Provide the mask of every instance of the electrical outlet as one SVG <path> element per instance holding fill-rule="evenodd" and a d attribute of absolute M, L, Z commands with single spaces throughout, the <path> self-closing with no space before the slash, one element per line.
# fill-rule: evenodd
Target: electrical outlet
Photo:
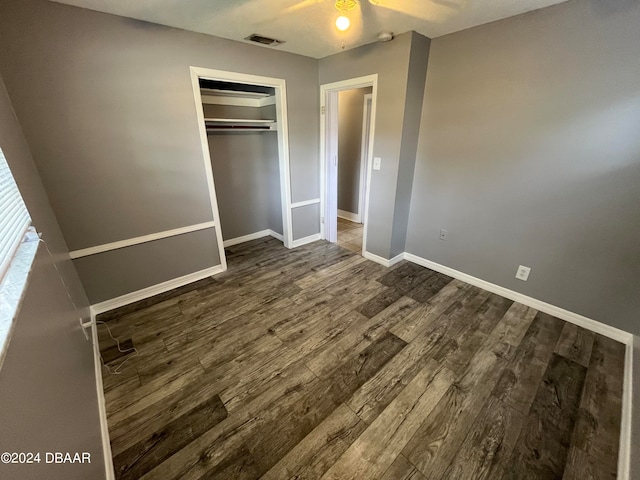
<path fill-rule="evenodd" d="M 373 169 L 376 170 L 381 170 L 381 157 L 374 157 L 373 162 Z"/>
<path fill-rule="evenodd" d="M 524 266 L 520 265 L 518 268 L 516 275 L 516 278 L 527 282 L 531 269 L 532 268 Z"/>
<path fill-rule="evenodd" d="M 447 240 L 448 235 L 448 231 L 443 229 L 440 230 L 440 234 L 439 236 L 440 240 L 445 241 Z"/>

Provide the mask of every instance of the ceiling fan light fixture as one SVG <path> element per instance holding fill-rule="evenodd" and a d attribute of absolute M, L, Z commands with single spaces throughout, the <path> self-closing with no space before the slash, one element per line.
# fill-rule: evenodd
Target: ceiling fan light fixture
<path fill-rule="evenodd" d="M 336 27 L 341 31 L 346 31 L 350 26 L 350 22 L 349 18 L 343 15 L 340 15 L 336 20 Z"/>

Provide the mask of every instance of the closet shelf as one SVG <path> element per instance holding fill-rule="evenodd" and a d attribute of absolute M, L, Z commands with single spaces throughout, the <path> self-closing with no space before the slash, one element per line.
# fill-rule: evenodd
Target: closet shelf
<path fill-rule="evenodd" d="M 275 131 L 277 128 L 277 123 L 275 120 L 267 119 L 252 119 L 220 118 L 204 118 L 207 132 L 220 131 Z"/>

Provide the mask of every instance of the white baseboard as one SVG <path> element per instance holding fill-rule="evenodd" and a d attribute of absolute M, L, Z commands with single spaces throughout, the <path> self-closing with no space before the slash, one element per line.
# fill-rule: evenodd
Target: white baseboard
<path fill-rule="evenodd" d="M 337 212 L 337 217 L 345 219 L 353 222 L 360 223 L 361 223 L 361 218 L 359 214 L 354 213 L 338 209 Z"/>
<path fill-rule="evenodd" d="M 269 229 L 265 230 L 242 236 L 227 240 L 222 243 L 225 248 L 236 245 L 268 236 L 275 238 L 280 241 L 284 241 L 283 235 Z"/>
<path fill-rule="evenodd" d="M 382 257 L 367 251 L 364 251 L 362 255 L 366 258 L 382 265 L 386 267 L 390 267 L 398 263 L 404 259 L 404 254 L 400 254 L 390 259 L 386 259 Z"/>
<path fill-rule="evenodd" d="M 623 386 L 621 425 L 618 466 L 617 471 L 619 480 L 631 480 L 631 472 L 630 468 L 631 456 L 633 406 L 633 356 L 634 346 L 633 343 L 626 345 L 625 360 L 625 372 Z"/>
<path fill-rule="evenodd" d="M 589 318 L 517 292 L 456 270 L 409 253 L 405 253 L 404 258 L 409 261 L 431 269 L 504 297 L 577 325 L 599 334 L 606 336 L 627 345 L 632 342 L 633 336 L 632 334 Z"/>
<path fill-rule="evenodd" d="M 284 238 L 283 234 L 281 234 L 272 230 L 269 230 L 269 235 L 278 240 L 282 242 L 284 242 Z"/>
<path fill-rule="evenodd" d="M 188 284 L 217 274 L 227 270 L 222 265 L 218 265 L 173 279 L 136 291 L 108 300 L 90 306 L 90 310 L 93 316 L 98 314 L 124 306 Z"/>
<path fill-rule="evenodd" d="M 225 248 L 250 241 L 268 236 L 271 234 L 271 230 L 265 230 L 238 237 L 232 239 L 224 240 L 223 245 Z"/>
<path fill-rule="evenodd" d="M 91 322 L 92 348 L 93 349 L 97 396 L 99 411 L 101 434 L 105 468 L 105 474 L 106 480 L 115 480 L 115 473 L 108 429 L 108 424 L 106 410 L 106 405 L 102 377 L 101 362 L 99 354 L 99 348 L 96 324 L 95 315 L 91 315 Z"/>
<path fill-rule="evenodd" d="M 298 239 L 293 241 L 291 248 L 295 248 L 321 239 L 321 235 L 322 234 L 319 233 Z"/>

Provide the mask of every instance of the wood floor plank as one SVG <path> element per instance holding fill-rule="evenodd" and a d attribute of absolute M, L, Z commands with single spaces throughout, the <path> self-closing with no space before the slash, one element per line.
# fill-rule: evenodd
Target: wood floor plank
<path fill-rule="evenodd" d="M 595 335 L 594 333 L 570 323 L 565 323 L 560 337 L 556 346 L 555 352 L 588 368 L 590 358 Z"/>
<path fill-rule="evenodd" d="M 505 474 L 504 479 L 529 479 L 533 478 L 550 479 L 562 478 L 567 459 L 570 439 L 574 428 L 586 372 L 584 367 L 557 354 L 553 354 L 543 380 L 539 387 L 526 424 L 517 442 L 511 462 L 512 466 Z"/>
<path fill-rule="evenodd" d="M 402 295 L 406 295 L 420 285 L 425 285 L 435 272 L 433 271 L 408 262 L 400 264 L 397 268 L 392 269 L 377 280 L 385 286 L 394 288 L 399 291 Z M 443 284 L 440 288 L 444 286 Z"/>
<path fill-rule="evenodd" d="M 514 346 L 518 346 L 521 342 L 528 329 L 530 324 L 536 316 L 537 311 L 520 303 L 515 302 L 509 309 L 498 324 L 494 329 L 491 334 L 502 341 Z"/>
<path fill-rule="evenodd" d="M 538 414 L 544 423 L 552 425 L 563 433 L 555 440 L 568 447 L 570 442 L 577 416 L 586 374 L 586 368 L 557 354 L 553 354 L 544 377 L 538 388 L 531 411 Z"/>
<path fill-rule="evenodd" d="M 172 422 L 193 409 L 204 400 L 215 397 L 220 389 L 216 382 L 203 377 L 201 381 L 194 381 L 129 416 L 123 418 L 118 423 L 111 421 L 109 426 L 112 454 L 116 456 L 157 431 L 163 426 Z"/>
<path fill-rule="evenodd" d="M 426 480 L 424 476 L 401 454 L 399 454 L 391 465 L 387 470 L 381 479 L 382 480 Z"/>
<path fill-rule="evenodd" d="M 525 424 L 510 460 L 510 464 L 502 476 L 502 480 L 554 480 L 562 478 L 567 456 L 567 448 L 555 440 L 555 436 L 562 433 L 550 425 L 545 425 L 539 413 L 532 413 Z"/>
<path fill-rule="evenodd" d="M 246 448 L 244 440 L 268 421 L 272 421 L 280 417 L 287 410 L 286 405 L 295 403 L 304 398 L 309 388 L 316 385 L 319 380 L 303 365 L 298 365 L 294 374 L 275 379 L 273 386 L 264 394 L 258 397 L 240 411 L 229 417 L 199 437 L 141 478 L 145 480 L 181 480 L 198 479 L 223 463 L 230 465 L 230 459 L 236 458 L 239 462 L 244 456 L 249 457 L 249 451 L 244 455 L 237 455 L 238 451 Z"/>
<path fill-rule="evenodd" d="M 446 356 L 451 348 L 456 348 L 445 341 L 441 334 L 435 334 L 421 336 L 402 349 L 390 362 L 373 377 L 358 389 L 347 402 L 350 408 L 362 419 L 370 425 L 378 416 L 413 379 L 416 374 L 432 362 L 440 363 Z"/>
<path fill-rule="evenodd" d="M 391 287 L 401 281 L 405 276 L 414 274 L 426 269 L 410 262 L 402 261 L 397 264 L 384 271 L 382 275 L 377 278 L 378 282 L 386 286 Z"/>
<path fill-rule="evenodd" d="M 376 419 L 325 474 L 322 480 L 353 480 L 381 478 L 419 427 L 423 418 L 433 410 L 453 381 L 454 374 L 431 361 L 412 381 Z"/>
<path fill-rule="evenodd" d="M 417 336 L 432 322 L 445 312 L 453 303 L 463 298 L 472 291 L 471 287 L 458 281 L 453 281 L 439 291 L 429 303 L 424 304 L 423 308 L 416 310 L 413 314 L 409 315 L 395 326 L 390 329 L 391 333 L 408 342 L 412 341 Z"/>
<path fill-rule="evenodd" d="M 478 329 L 482 332 L 487 334 L 491 333 L 496 326 L 504 316 L 514 303 L 512 300 L 494 294 L 490 294 L 486 301 L 481 306 L 476 313 L 476 320 Z"/>
<path fill-rule="evenodd" d="M 580 403 L 580 407 L 571 446 L 579 449 L 588 454 L 592 465 L 596 465 L 610 475 L 616 471 L 619 446 L 619 428 L 621 420 L 623 382 L 621 376 L 611 373 L 624 370 L 625 345 L 600 335 L 595 335 L 591 358 L 585 379 L 585 385 Z"/>
<path fill-rule="evenodd" d="M 545 373 L 554 347 L 561 333 L 564 322 L 550 315 L 539 312 L 534 319 L 517 349 L 512 360 L 506 366 L 493 392 L 494 396 L 506 403 L 524 415 L 528 414 L 540 384 Z"/>
<path fill-rule="evenodd" d="M 296 395 L 286 395 L 281 404 L 266 417 L 260 418 L 250 429 L 246 429 L 243 435 L 229 441 L 231 447 L 211 453 L 211 457 L 202 452 L 195 453 L 199 460 L 192 460 L 188 469 L 179 472 L 180 478 L 229 478 L 224 476 L 228 470 L 240 469 L 241 465 L 234 466 L 230 461 L 245 462 L 245 458 L 236 456 L 236 451 L 240 445 L 248 451 L 255 462 L 251 466 L 262 474 L 267 472 L 283 458 L 291 449 L 330 415 L 354 391 L 394 356 L 406 344 L 392 335 L 387 335 L 365 352 L 352 356 L 337 369 L 331 377 L 314 381 L 303 392 L 295 391 Z"/>
<path fill-rule="evenodd" d="M 367 425 L 344 404 L 340 404 L 333 412 L 262 477 L 261 480 L 284 480 L 288 479 L 305 480 L 317 480 L 326 472 L 364 430 Z"/>
<path fill-rule="evenodd" d="M 332 369 L 330 365 L 335 365 L 351 350 L 360 351 L 386 333 L 390 327 L 394 325 L 404 317 L 418 308 L 419 304 L 407 297 L 403 297 L 373 317 L 358 317 L 349 320 L 349 324 L 340 337 L 333 341 L 307 361 L 309 368 L 320 377 Z"/>
<path fill-rule="evenodd" d="M 421 303 L 427 303 L 439 292 L 453 280 L 452 278 L 438 272 L 428 271 L 430 275 L 421 282 L 416 282 L 415 287 L 406 293 L 407 296 Z"/>
<path fill-rule="evenodd" d="M 485 333 L 478 331 L 474 331 L 471 333 L 467 333 L 461 338 L 457 336 L 457 340 L 450 339 L 448 335 L 443 338 L 443 341 L 451 341 L 452 345 L 448 354 L 443 360 L 445 366 L 457 374 L 462 374 L 471 360 L 477 353 L 480 348 L 485 344 L 487 337 Z"/>
<path fill-rule="evenodd" d="M 268 423 L 252 438 L 248 440 L 249 449 L 259 461 L 262 471 L 266 472 L 301 440 L 326 418 L 338 405 L 346 400 L 363 384 L 372 377 L 407 344 L 390 333 L 373 344 L 364 351 L 338 367 L 332 375 L 318 383 L 317 388 L 310 390 L 306 399 L 293 406 L 287 416 Z"/>
<path fill-rule="evenodd" d="M 501 369 L 499 368 L 501 361 L 493 352 L 482 349 L 473 358 L 464 374 L 458 377 L 442 398 L 436 407 L 425 420 L 402 451 L 406 458 L 428 479 L 440 479 L 459 449 L 496 383 L 498 379 Z"/>
<path fill-rule="evenodd" d="M 136 480 L 203 433 L 213 427 L 227 417 L 227 412 L 218 395 L 206 400 L 187 413 L 167 424 L 160 429 L 126 450 L 114 457 L 114 468 L 120 480 Z"/>
<path fill-rule="evenodd" d="M 203 375 L 204 370 L 199 364 L 194 366 L 185 372 L 170 372 L 167 376 L 162 376 L 136 389 L 124 396 L 119 397 L 108 404 L 107 405 L 107 414 L 109 422 L 116 424 L 137 413 L 158 401 L 162 400 L 174 392 L 183 388 Z"/>
<path fill-rule="evenodd" d="M 590 456 L 579 448 L 571 447 L 569 451 L 566 465 L 562 480 L 616 480 L 617 476 L 616 470 L 601 465 Z"/>
<path fill-rule="evenodd" d="M 306 276 L 295 282 L 303 290 L 320 284 L 354 266 L 364 263 L 367 260 L 358 255 L 349 258 L 344 261 L 335 264 L 329 267 L 321 269 Z"/>
<path fill-rule="evenodd" d="M 125 369 L 125 372 L 133 372 L 133 375 L 111 375 L 105 371 L 103 379 L 103 384 L 106 379 L 117 378 L 123 381 L 116 385 L 114 383 L 108 390 L 105 386 L 104 393 L 106 402 L 110 404 L 116 401 L 121 397 L 126 395 L 126 393 L 136 389 L 141 386 L 139 378 L 135 369 Z"/>
<path fill-rule="evenodd" d="M 392 287 L 386 289 L 378 295 L 356 308 L 356 311 L 369 318 L 373 317 L 384 310 L 402 297 L 402 294 L 396 289 Z"/>
<path fill-rule="evenodd" d="M 100 352 L 100 354 L 104 363 L 107 364 L 111 363 L 115 361 L 121 361 L 129 355 L 133 353 L 134 344 L 130 338 L 119 341 L 119 345 L 114 345 L 108 348 L 102 349 Z"/>
<path fill-rule="evenodd" d="M 490 397 L 485 406 L 478 416 L 476 421 L 442 478 L 461 480 L 488 480 L 500 478 L 505 470 L 509 468 L 508 462 L 524 424 L 526 417 L 494 397 Z"/>
<path fill-rule="evenodd" d="M 220 396 L 229 412 L 233 412 L 245 405 L 258 396 L 268 388 L 271 379 L 285 374 L 287 368 L 299 359 L 298 354 L 284 346 L 275 351 L 274 355 L 264 361 L 256 362 L 252 367 L 243 370 L 240 380 L 227 387 L 220 392 Z"/>

